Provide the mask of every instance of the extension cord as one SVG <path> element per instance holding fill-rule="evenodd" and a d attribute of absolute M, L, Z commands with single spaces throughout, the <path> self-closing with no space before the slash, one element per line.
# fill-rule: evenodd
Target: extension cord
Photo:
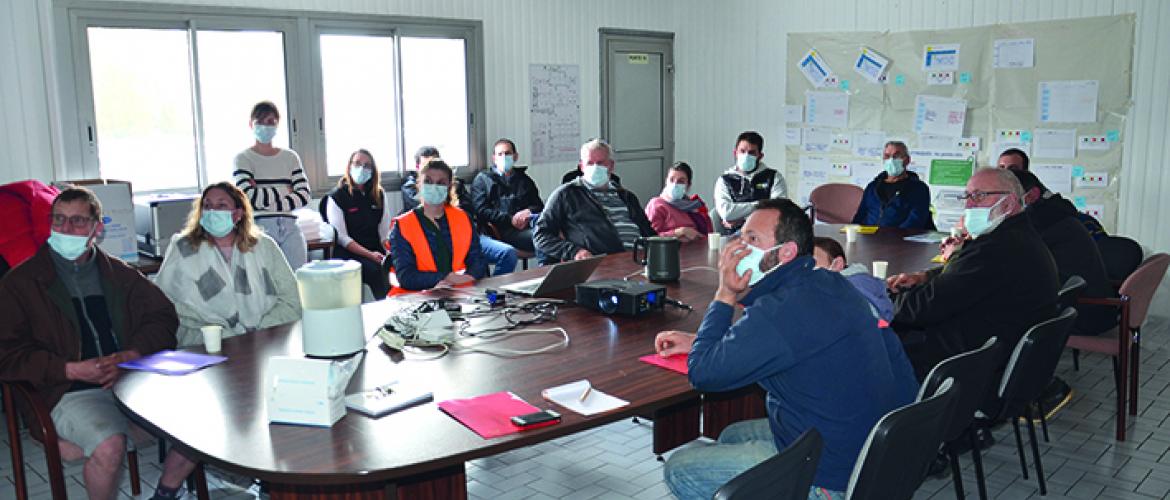
<path fill-rule="evenodd" d="M 378 330 L 378 335 L 385 345 L 390 348 L 398 351 L 402 351 L 406 344 L 405 339 L 384 328 Z"/>

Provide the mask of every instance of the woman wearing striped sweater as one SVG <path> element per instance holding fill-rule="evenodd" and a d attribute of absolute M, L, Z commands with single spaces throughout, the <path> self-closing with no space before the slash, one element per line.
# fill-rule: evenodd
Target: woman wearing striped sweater
<path fill-rule="evenodd" d="M 280 118 L 279 111 L 272 102 L 262 101 L 254 106 L 251 113 L 250 124 L 255 140 L 255 144 L 237 155 L 234 160 L 234 182 L 248 197 L 256 212 L 255 221 L 271 237 L 277 242 L 293 270 L 297 269 L 307 261 L 307 249 L 305 237 L 296 224 L 296 218 L 291 212 L 307 204 L 311 196 L 308 182 L 298 155 L 293 150 L 276 148 L 272 144 Z"/>

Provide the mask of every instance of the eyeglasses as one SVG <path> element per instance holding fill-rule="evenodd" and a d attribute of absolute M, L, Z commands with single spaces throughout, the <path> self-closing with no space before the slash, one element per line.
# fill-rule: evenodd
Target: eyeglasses
<path fill-rule="evenodd" d="M 50 221 L 53 227 L 63 227 L 67 221 L 72 227 L 88 228 L 97 220 L 92 217 L 82 215 L 66 216 L 62 214 L 51 214 Z"/>
<path fill-rule="evenodd" d="M 965 193 L 958 198 L 965 201 L 969 200 L 975 203 L 982 203 L 988 196 L 995 195 L 1005 195 L 1011 193 L 1008 191 L 988 191 L 986 192 L 979 191 Z"/>

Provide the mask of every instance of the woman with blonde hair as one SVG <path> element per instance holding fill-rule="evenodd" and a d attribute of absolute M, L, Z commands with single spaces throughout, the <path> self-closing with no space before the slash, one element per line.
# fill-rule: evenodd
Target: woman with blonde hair
<path fill-rule="evenodd" d="M 378 299 L 385 297 L 388 291 L 386 278 L 382 274 L 382 263 L 386 255 L 386 249 L 392 218 L 389 200 L 380 183 L 380 172 L 370 152 L 363 148 L 351 153 L 345 172 L 339 180 L 338 184 L 324 199 L 323 218 L 336 229 L 334 258 L 354 260 L 362 265 L 362 280 Z"/>
<path fill-rule="evenodd" d="M 177 335 L 179 346 L 197 345 L 202 342 L 200 326 L 221 325 L 225 338 L 298 320 L 301 316 L 301 306 L 294 277 L 287 261 L 276 242 L 254 224 L 252 207 L 241 190 L 227 181 L 209 185 L 194 202 L 186 227 L 172 238 L 155 282 L 174 303 L 180 319 Z"/>

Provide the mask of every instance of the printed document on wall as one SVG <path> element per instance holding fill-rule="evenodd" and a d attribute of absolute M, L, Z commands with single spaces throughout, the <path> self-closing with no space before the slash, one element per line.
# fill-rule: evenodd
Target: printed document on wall
<path fill-rule="evenodd" d="M 1063 194 L 1067 197 L 1072 192 L 1072 165 L 1064 164 L 1032 164 L 1029 169 L 1050 191 Z"/>
<path fill-rule="evenodd" d="M 784 105 L 782 111 L 786 123 L 799 123 L 803 122 L 803 108 L 799 105 Z"/>
<path fill-rule="evenodd" d="M 1032 157 L 1039 158 L 1074 158 L 1076 154 L 1076 129 L 1034 129 L 1033 134 Z"/>
<path fill-rule="evenodd" d="M 578 158 L 581 133 L 579 94 L 579 65 L 530 64 L 529 69 L 531 102 L 530 107 L 530 116 L 532 155 L 532 162 L 536 164 L 563 161 L 572 161 Z"/>
<path fill-rule="evenodd" d="M 889 66 L 889 60 L 872 49 L 863 46 L 853 69 L 871 83 L 882 83 L 887 69 Z"/>
<path fill-rule="evenodd" d="M 916 99 L 914 131 L 920 134 L 927 134 L 954 137 L 963 137 L 967 100 L 925 95 L 918 95 Z"/>
<path fill-rule="evenodd" d="M 994 41 L 993 58 L 993 64 L 995 68 L 1030 68 L 1034 66 L 1034 39 L 1028 38 L 1026 39 L 1002 39 Z"/>
<path fill-rule="evenodd" d="M 810 49 L 800 60 L 798 64 L 800 71 L 809 81 L 814 87 L 819 88 L 825 87 L 833 74 L 832 71 L 822 57 L 817 53 L 816 49 Z"/>
<path fill-rule="evenodd" d="M 852 141 L 853 151 L 856 156 L 869 157 L 879 157 L 883 154 L 886 137 L 886 133 L 879 131 L 858 131 L 853 134 Z"/>
<path fill-rule="evenodd" d="M 924 46 L 922 71 L 954 71 L 959 69 L 959 60 L 960 44 L 933 44 Z"/>
<path fill-rule="evenodd" d="M 1039 105 L 1039 120 L 1043 123 L 1091 123 L 1097 120 L 1097 109 L 1099 81 L 1095 80 L 1077 80 L 1075 81 L 1042 81 L 1038 83 Z"/>
<path fill-rule="evenodd" d="M 826 128 L 804 128 L 802 134 L 802 149 L 807 152 L 828 152 L 833 138 L 833 134 L 831 130 Z"/>
<path fill-rule="evenodd" d="M 848 128 L 848 94 L 840 92 L 807 91 L 806 96 L 806 124 L 811 125 L 836 128 Z"/>

